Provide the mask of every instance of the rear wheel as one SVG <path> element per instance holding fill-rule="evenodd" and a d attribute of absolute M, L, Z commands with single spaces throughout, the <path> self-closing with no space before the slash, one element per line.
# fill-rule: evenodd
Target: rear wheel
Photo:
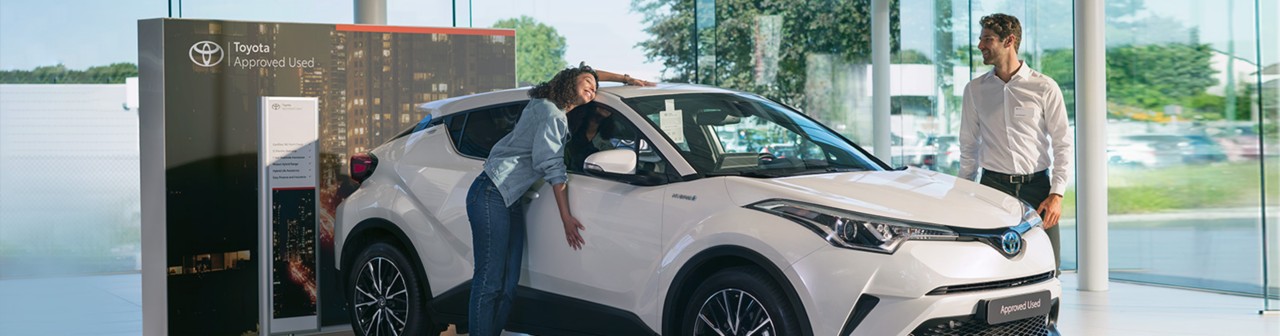
<path fill-rule="evenodd" d="M 783 290 L 762 271 L 755 267 L 745 266 L 721 270 L 705 280 L 694 292 L 690 298 L 682 315 L 680 334 L 697 335 L 730 335 L 739 336 L 758 335 L 763 336 L 786 335 L 797 335 L 801 334 L 799 322 L 789 301 L 786 300 Z"/>
<path fill-rule="evenodd" d="M 378 242 L 367 247 L 359 254 L 348 273 L 348 295 L 353 329 L 357 335 L 371 336 L 378 335 L 424 335 L 435 329 L 425 310 L 425 300 L 418 276 L 406 257 L 399 249 L 385 242 Z"/>

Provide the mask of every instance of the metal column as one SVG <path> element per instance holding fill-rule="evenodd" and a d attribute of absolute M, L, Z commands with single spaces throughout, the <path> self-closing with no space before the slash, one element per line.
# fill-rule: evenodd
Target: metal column
<path fill-rule="evenodd" d="M 359 24 L 387 25 L 386 15 L 387 13 L 386 0 L 354 0 L 354 23 Z"/>
<path fill-rule="evenodd" d="M 1077 218 L 1079 265 L 1079 289 L 1083 291 L 1107 291 L 1109 286 L 1107 182 L 1106 135 L 1107 117 L 1106 108 L 1105 11 L 1105 0 L 1076 0 L 1075 7 L 1076 105 L 1076 126 L 1077 198 L 1078 210 Z"/>
<path fill-rule="evenodd" d="M 890 127 L 890 44 L 890 0 L 872 0 L 872 14 L 871 18 L 872 28 L 872 105 L 873 154 L 886 162 L 892 162 Z"/>

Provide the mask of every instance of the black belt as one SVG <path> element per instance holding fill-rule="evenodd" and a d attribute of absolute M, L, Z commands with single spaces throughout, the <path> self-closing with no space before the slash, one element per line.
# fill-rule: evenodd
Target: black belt
<path fill-rule="evenodd" d="M 1013 174 L 1007 174 L 984 169 L 982 174 L 985 176 L 989 175 L 998 181 L 1007 182 L 1011 184 L 1023 184 L 1033 182 L 1036 178 L 1047 176 L 1047 170 L 1043 170 L 1038 172 L 1023 175 Z"/>

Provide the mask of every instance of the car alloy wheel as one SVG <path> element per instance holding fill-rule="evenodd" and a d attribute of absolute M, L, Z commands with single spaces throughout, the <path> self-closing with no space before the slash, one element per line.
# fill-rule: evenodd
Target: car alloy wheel
<path fill-rule="evenodd" d="M 688 299 L 684 313 L 680 317 L 680 327 L 676 333 L 681 335 L 754 336 L 801 335 L 801 322 L 791 304 L 786 298 L 785 290 L 760 268 L 752 266 L 739 266 L 721 270 L 698 282 L 698 287 Z"/>
<path fill-rule="evenodd" d="M 743 336 L 754 335 L 768 336 L 777 335 L 772 318 L 760 301 L 749 293 L 735 288 L 721 290 L 713 294 L 702 304 L 693 328 L 693 335 L 739 335 Z"/>
<path fill-rule="evenodd" d="M 365 335 L 397 335 L 401 334 L 408 321 L 408 290 L 404 281 L 404 276 L 393 262 L 383 257 L 376 257 L 368 261 L 358 270 L 359 274 L 354 287 L 354 305 L 355 313 L 359 320 L 359 326 Z"/>
<path fill-rule="evenodd" d="M 397 247 L 385 242 L 376 242 L 363 249 L 347 271 L 347 290 L 348 306 L 355 335 L 372 336 L 426 335 L 439 328 L 431 322 L 431 318 L 426 314 L 423 284 L 419 282 L 420 277 L 410 265 L 409 259 Z"/>

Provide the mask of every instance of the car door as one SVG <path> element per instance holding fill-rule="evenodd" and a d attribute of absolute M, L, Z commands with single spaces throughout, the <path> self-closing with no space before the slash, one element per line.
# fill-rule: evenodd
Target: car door
<path fill-rule="evenodd" d="M 543 185 L 528 203 L 526 272 L 521 284 L 530 288 L 636 313 L 640 308 L 638 298 L 655 295 L 652 277 L 659 260 L 661 244 L 659 238 L 662 222 L 665 181 L 650 182 L 637 185 L 618 180 L 590 176 L 583 173 L 581 167 L 569 167 L 568 197 L 572 214 L 587 228 L 581 233 L 586 243 L 581 250 L 574 250 L 568 245 L 555 198 L 550 185 Z M 608 139 L 617 147 L 637 151 L 640 159 L 637 169 L 639 174 L 665 176 L 666 163 L 635 130 L 633 124 L 613 109 L 619 132 Z"/>

